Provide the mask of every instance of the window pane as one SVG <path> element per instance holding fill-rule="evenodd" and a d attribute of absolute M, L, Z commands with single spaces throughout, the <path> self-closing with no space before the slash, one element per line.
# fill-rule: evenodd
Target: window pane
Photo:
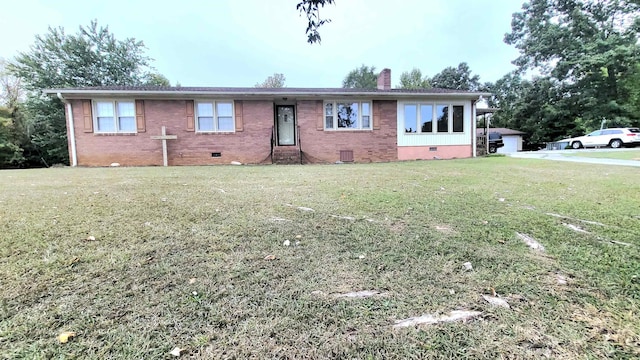
<path fill-rule="evenodd" d="M 363 122 L 362 128 L 367 129 L 371 128 L 370 123 L 370 116 L 368 115 L 363 115 L 362 118 L 362 124 Z"/>
<path fill-rule="evenodd" d="M 198 116 L 209 117 L 213 117 L 213 107 L 212 103 L 198 103 L 197 106 L 197 110 Z"/>
<path fill-rule="evenodd" d="M 404 120 L 405 132 L 409 133 L 413 133 L 417 132 L 417 105 L 404 105 Z"/>
<path fill-rule="evenodd" d="M 464 124 L 463 117 L 464 119 L 463 113 L 464 106 L 453 106 L 453 132 L 464 132 Z"/>
<path fill-rule="evenodd" d="M 437 131 L 440 132 L 448 132 L 448 115 L 449 109 L 448 105 L 437 105 L 436 107 L 437 125 Z"/>
<path fill-rule="evenodd" d="M 97 101 L 96 106 L 97 117 L 113 117 L 114 113 L 113 104 L 112 102 L 98 102 Z"/>
<path fill-rule="evenodd" d="M 232 131 L 234 130 L 234 126 L 233 119 L 231 116 L 219 116 L 218 119 L 218 131 Z"/>
<path fill-rule="evenodd" d="M 200 116 L 199 118 L 198 116 L 198 130 L 201 131 L 212 131 L 214 130 L 213 121 L 213 117 L 204 117 Z"/>
<path fill-rule="evenodd" d="M 332 129 L 334 127 L 333 124 L 333 116 L 326 116 L 325 119 L 325 128 L 328 129 Z"/>
<path fill-rule="evenodd" d="M 363 102 L 362 105 L 362 115 L 370 115 L 370 104 L 367 102 Z"/>
<path fill-rule="evenodd" d="M 112 117 L 98 117 L 97 120 L 97 131 L 102 132 L 108 131 L 110 132 L 114 132 L 115 130 L 114 118 Z"/>
<path fill-rule="evenodd" d="M 233 109 L 232 103 L 226 102 L 220 102 L 218 103 L 217 104 L 217 113 L 218 117 L 233 117 L 232 113 Z"/>
<path fill-rule="evenodd" d="M 358 103 L 336 103 L 337 112 L 338 128 L 358 128 Z"/>
<path fill-rule="evenodd" d="M 135 132 L 136 128 L 135 117 L 121 117 L 123 116 L 119 117 L 119 131 L 130 132 Z"/>
<path fill-rule="evenodd" d="M 332 116 L 333 114 L 333 103 L 326 103 L 325 106 L 325 115 L 328 116 Z"/>
<path fill-rule="evenodd" d="M 123 116 L 128 117 L 135 117 L 135 110 L 134 103 L 132 102 L 119 102 L 117 103 L 118 111 L 118 116 L 123 117 Z"/>
<path fill-rule="evenodd" d="M 420 105 L 421 128 L 421 132 L 432 132 L 433 130 L 433 106 L 431 105 Z"/>

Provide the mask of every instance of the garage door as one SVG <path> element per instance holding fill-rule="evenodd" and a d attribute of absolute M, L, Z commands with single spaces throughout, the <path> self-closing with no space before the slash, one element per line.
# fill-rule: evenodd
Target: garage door
<path fill-rule="evenodd" d="M 508 153 L 517 152 L 518 150 L 518 136 L 503 136 L 503 138 L 504 146 L 498 149 L 497 153 Z"/>

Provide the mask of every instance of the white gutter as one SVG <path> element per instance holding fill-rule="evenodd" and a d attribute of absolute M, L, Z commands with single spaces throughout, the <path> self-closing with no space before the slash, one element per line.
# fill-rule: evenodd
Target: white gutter
<path fill-rule="evenodd" d="M 66 104 L 67 108 L 68 117 L 69 125 L 69 130 L 71 150 L 71 166 L 76 168 L 77 164 L 77 155 L 75 137 L 75 129 L 71 103 L 65 99 L 59 91 L 56 95 L 62 102 Z"/>
<path fill-rule="evenodd" d="M 472 142 L 473 158 L 477 157 L 477 132 L 476 127 L 477 129 L 476 121 L 477 123 L 476 108 L 476 104 L 479 99 L 477 100 L 472 100 L 471 102 L 472 108 L 471 106 L 472 116 Z"/>
<path fill-rule="evenodd" d="M 478 92 L 459 93 L 457 92 L 435 92 L 431 93 L 417 92 L 388 92 L 366 91 L 317 91 L 308 89 L 298 90 L 294 88 L 289 89 L 285 88 L 284 91 L 256 91 L 248 90 L 232 91 L 226 90 L 175 90 L 171 91 L 163 90 L 84 90 L 50 89 L 44 90 L 44 94 L 65 94 L 73 96 L 94 95 L 110 96 L 117 95 L 141 96 L 160 95 L 164 95 L 174 97 L 183 97 L 191 95 L 195 95 L 204 96 L 208 95 L 227 96 L 284 96 L 288 97 L 303 96 L 329 98 L 337 96 L 350 96 L 390 98 L 405 97 L 439 97 L 443 98 L 450 97 L 459 97 L 476 98 L 479 96 L 490 96 L 492 93 Z"/>

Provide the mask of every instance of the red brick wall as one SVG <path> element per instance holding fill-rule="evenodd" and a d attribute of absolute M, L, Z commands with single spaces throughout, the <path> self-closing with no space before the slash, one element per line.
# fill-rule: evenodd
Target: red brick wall
<path fill-rule="evenodd" d="M 162 126 L 166 126 L 166 132 L 170 135 L 177 135 L 177 140 L 167 140 L 168 156 L 168 165 L 190 165 L 227 164 L 234 160 L 244 163 L 258 163 L 269 159 L 271 146 L 270 142 L 273 123 L 273 103 L 269 101 L 242 101 L 243 131 L 226 134 L 205 134 L 187 131 L 186 108 L 186 100 L 144 100 L 144 113 L 147 131 L 129 135 L 111 134 L 98 134 L 84 131 L 82 104 L 82 100 L 72 100 L 78 161 L 78 166 L 107 166 L 115 162 L 125 166 L 150 165 L 162 165 L 162 141 L 149 139 L 152 135 L 160 135 Z M 217 159 L 211 156 L 211 152 L 219 152 L 223 155 Z"/>
<path fill-rule="evenodd" d="M 333 163 L 340 160 L 340 150 L 353 150 L 354 162 L 370 162 L 393 161 L 397 160 L 397 101 L 373 101 L 374 128 L 378 130 L 350 131 L 326 131 L 322 129 L 323 113 L 323 101 L 317 101 L 297 101 L 297 108 L 298 124 L 300 128 L 300 144 L 304 157 L 303 161 L 308 162 Z"/>
<path fill-rule="evenodd" d="M 84 131 L 82 100 L 72 100 L 78 162 L 78 166 L 108 166 L 112 163 L 118 163 L 124 166 L 162 165 L 162 141 L 149 138 L 161 134 L 161 127 L 165 126 L 167 135 L 177 135 L 177 140 L 167 140 L 168 165 L 190 165 L 229 164 L 232 160 L 251 164 L 270 162 L 271 134 L 274 123 L 274 106 L 272 101 L 242 101 L 242 131 L 224 134 L 205 134 L 187 130 L 186 100 L 144 100 L 145 131 L 134 134 L 99 134 Z M 398 160 L 396 130 L 397 108 L 396 101 L 373 101 L 373 121 L 375 130 L 359 131 L 326 131 L 322 129 L 323 114 L 322 101 L 298 101 L 296 109 L 300 132 L 300 143 L 305 162 L 332 163 L 340 159 L 340 150 L 353 150 L 354 162 L 371 162 Z M 210 155 L 214 152 L 219 152 L 223 155 L 216 159 Z"/>

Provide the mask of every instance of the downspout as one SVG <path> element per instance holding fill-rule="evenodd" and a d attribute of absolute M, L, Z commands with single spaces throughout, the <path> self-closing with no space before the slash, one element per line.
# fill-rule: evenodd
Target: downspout
<path fill-rule="evenodd" d="M 472 129 L 471 133 L 472 139 L 472 155 L 474 158 L 477 157 L 477 141 L 476 120 L 477 122 L 476 115 L 476 104 L 477 100 L 473 100 L 471 101 L 472 123 Z"/>
<path fill-rule="evenodd" d="M 71 153 L 71 166 L 76 168 L 77 164 L 77 157 L 75 137 L 75 129 L 71 103 L 67 100 L 63 98 L 62 94 L 59 91 L 56 96 L 66 105 L 67 109 L 69 125 L 69 130 Z"/>

